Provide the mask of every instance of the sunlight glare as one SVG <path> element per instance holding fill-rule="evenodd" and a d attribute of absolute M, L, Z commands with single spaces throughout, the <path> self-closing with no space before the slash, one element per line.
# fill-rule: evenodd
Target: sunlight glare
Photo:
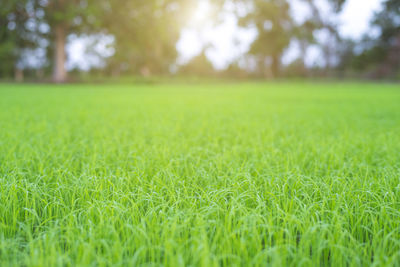
<path fill-rule="evenodd" d="M 199 1 L 199 2 L 196 9 L 194 13 L 193 20 L 195 26 L 202 26 L 207 23 L 207 21 L 210 16 L 211 7 L 209 1 L 205 0 L 201 1 Z"/>

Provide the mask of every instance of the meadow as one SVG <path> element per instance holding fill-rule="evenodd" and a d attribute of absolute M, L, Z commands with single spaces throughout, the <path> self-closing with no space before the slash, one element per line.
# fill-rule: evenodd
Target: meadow
<path fill-rule="evenodd" d="M 253 83 L 174 84 L 28 85 L 0 84 L 0 266 L 400 266 L 400 86 L 393 84 L 336 82 L 330 83 L 287 82 Z"/>

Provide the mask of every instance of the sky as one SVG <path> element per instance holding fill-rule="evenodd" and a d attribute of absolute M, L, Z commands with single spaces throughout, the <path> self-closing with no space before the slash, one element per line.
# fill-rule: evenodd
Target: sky
<path fill-rule="evenodd" d="M 239 58 L 248 51 L 251 43 L 257 35 L 255 29 L 242 29 L 237 26 L 236 18 L 230 12 L 233 7 L 228 4 L 226 7 L 227 12 L 222 15 L 222 23 L 216 26 L 210 25 L 208 17 L 209 6 L 206 0 L 199 0 L 198 7 L 189 24 L 182 32 L 181 37 L 177 45 L 177 49 L 179 53 L 178 64 L 183 64 L 187 62 L 202 51 L 203 47 L 207 46 L 206 54 L 213 64 L 215 68 L 220 69 L 226 68 L 230 63 Z M 339 21 L 339 31 L 342 37 L 351 38 L 356 40 L 369 30 L 369 22 L 375 12 L 379 11 L 382 0 L 348 0 L 338 17 Z M 82 38 L 71 37 L 67 50 L 69 57 L 67 65 L 69 69 L 76 67 L 83 69 L 89 69 L 91 65 L 97 65 L 101 64 L 100 60 L 94 56 L 85 56 L 85 47 L 90 44 L 93 40 Z M 301 21 L 307 14 L 307 10 L 300 0 L 292 0 L 294 3 L 292 13 L 297 21 Z M 299 51 L 293 43 L 286 52 L 283 58 L 283 62 L 287 64 L 298 57 Z M 307 56 L 309 65 L 318 64 L 319 51 L 311 48 Z M 98 42 L 97 48 L 102 54 L 113 54 L 105 49 L 106 45 Z M 328 10 L 324 4 L 324 0 L 318 0 L 317 4 L 324 10 Z M 111 37 L 106 38 L 102 38 L 108 43 L 113 40 Z M 331 14 L 326 13 L 325 16 L 331 16 Z"/>
<path fill-rule="evenodd" d="M 349 0 L 346 4 L 342 13 L 340 17 L 342 23 L 339 29 L 342 35 L 346 37 L 358 39 L 369 29 L 368 25 L 375 11 L 380 11 L 382 2 L 381 0 Z"/>

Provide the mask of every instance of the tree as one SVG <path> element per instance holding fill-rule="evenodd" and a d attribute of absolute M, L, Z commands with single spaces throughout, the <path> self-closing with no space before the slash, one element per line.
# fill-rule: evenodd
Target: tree
<path fill-rule="evenodd" d="M 109 67 L 112 73 L 117 74 L 122 72 L 135 73 L 139 73 L 145 76 L 153 74 L 160 74 L 169 72 L 170 65 L 175 62 L 177 55 L 176 44 L 179 39 L 181 30 L 190 13 L 190 9 L 196 1 L 182 0 L 138 0 L 136 1 L 123 1 L 122 5 L 120 1 L 109 1 L 109 12 L 103 15 L 103 25 L 107 33 L 115 36 L 115 53 L 108 61 Z"/>
<path fill-rule="evenodd" d="M 44 10 L 45 14 L 43 20 L 50 28 L 50 32 L 48 37 L 50 42 L 50 49 L 55 53 L 51 56 L 53 67 L 53 80 L 56 82 L 65 82 L 67 78 L 67 72 L 65 67 L 66 59 L 66 53 L 65 49 L 68 35 L 72 33 L 78 34 L 88 33 L 92 33 L 99 30 L 99 15 L 105 3 L 101 0 L 50 0 L 48 1 L 37 1 L 38 5 Z"/>
<path fill-rule="evenodd" d="M 215 75 L 215 70 L 212 64 L 207 57 L 205 52 L 204 49 L 201 53 L 192 59 L 186 64 L 179 69 L 179 73 L 187 75 L 193 75 L 202 77 Z"/>
<path fill-rule="evenodd" d="M 307 50 L 311 44 L 316 44 L 317 42 L 314 34 L 316 30 L 320 29 L 321 26 L 312 18 L 308 18 L 303 22 L 299 25 L 296 25 L 293 29 L 293 33 L 292 38 L 298 41 L 300 49 L 301 54 L 301 58 L 295 62 L 290 66 L 291 69 L 295 69 L 297 74 L 303 74 L 303 76 L 307 76 L 306 61 Z"/>
<path fill-rule="evenodd" d="M 400 75 L 400 2 L 396 0 L 387 0 L 383 5 L 383 10 L 377 14 L 372 24 L 380 29 L 380 35 L 376 42 L 375 46 L 370 50 L 375 51 L 381 51 L 382 55 L 377 74 L 379 76 L 393 76 Z"/>
<path fill-rule="evenodd" d="M 343 62 L 344 66 L 347 70 L 353 70 L 357 72 L 366 72 L 370 78 L 379 78 L 400 76 L 400 2 L 395 0 L 386 0 L 382 6 L 382 10 L 376 14 L 371 23 L 371 26 L 378 30 L 379 34 L 378 37 L 366 35 L 357 47 L 362 49 L 362 52 L 358 54 L 354 54 L 354 49 L 351 50 L 352 54 L 350 58 Z"/>
<path fill-rule="evenodd" d="M 35 46 L 34 33 L 31 29 L 26 26 L 29 20 L 33 20 L 35 16 L 35 12 L 33 2 L 27 0 L 23 1 L 11 0 L 1 4 L 0 9 L 0 77 L 10 77 L 14 73 L 17 80 L 21 80 L 23 77 L 22 65 L 20 67 L 21 55 L 24 49 Z"/>
<path fill-rule="evenodd" d="M 249 54 L 254 55 L 258 60 L 259 69 L 264 76 L 270 76 L 275 77 L 279 76 L 281 57 L 285 49 L 289 46 L 293 27 L 293 21 L 289 13 L 289 3 L 285 0 L 251 0 L 251 11 L 244 17 L 240 19 L 240 24 L 247 27 L 255 27 L 258 32 L 257 38 L 253 43 L 249 52 Z"/>
<path fill-rule="evenodd" d="M 337 58 L 338 51 L 337 50 L 341 41 L 337 26 L 337 21 L 333 15 L 329 16 L 324 16 L 318 6 L 316 0 L 303 0 L 309 7 L 311 11 L 311 16 L 306 22 L 313 26 L 309 28 L 312 32 L 313 38 L 315 30 L 324 30 L 326 33 L 325 40 L 319 43 L 324 55 L 325 63 L 325 74 L 333 67 L 334 63 L 333 61 Z M 327 0 L 326 2 L 331 8 L 331 13 L 336 14 L 341 11 L 346 0 Z"/>

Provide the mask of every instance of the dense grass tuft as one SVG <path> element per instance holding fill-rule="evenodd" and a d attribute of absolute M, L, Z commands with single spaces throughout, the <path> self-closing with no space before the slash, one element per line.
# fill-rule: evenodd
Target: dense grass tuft
<path fill-rule="evenodd" d="M 267 266 L 367 266 L 400 265 L 400 89 L 394 85 L 364 84 L 259 84 L 185 86 L 181 85 L 99 86 L 0 85 L 0 266 L 110 266 Z"/>

